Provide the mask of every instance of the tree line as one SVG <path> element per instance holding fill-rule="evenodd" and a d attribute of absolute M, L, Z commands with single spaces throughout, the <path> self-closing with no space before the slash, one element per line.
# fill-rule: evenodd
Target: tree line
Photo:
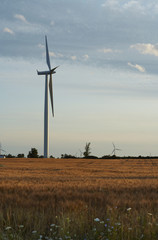
<path fill-rule="evenodd" d="M 99 159 L 99 157 L 92 155 L 91 154 L 90 142 L 86 143 L 86 144 L 84 148 L 84 152 L 80 151 L 81 153 L 80 157 L 75 156 L 70 154 L 61 154 L 61 158 L 66 158 L 64 159 L 72 158 L 76 158 L 95 159 Z M 131 159 L 136 158 L 141 159 L 158 158 L 158 156 L 140 156 L 142 155 L 136 156 L 128 156 L 120 157 L 113 154 L 114 155 L 105 155 L 101 157 L 100 158 L 100 159 L 104 159 L 119 158 Z M 35 148 L 31 148 L 31 149 L 28 153 L 27 158 L 44 158 L 44 156 L 38 154 L 38 150 Z M 25 158 L 25 155 L 22 153 L 20 153 L 16 156 L 15 156 L 11 154 L 5 155 L 6 158 Z M 51 154 L 49 158 L 54 158 Z"/>
<path fill-rule="evenodd" d="M 43 155 L 39 155 L 38 152 L 39 151 L 35 148 L 31 148 L 31 149 L 28 154 L 27 157 L 28 158 L 41 158 L 45 157 Z M 83 157 L 87 158 L 89 157 L 91 152 L 90 151 L 90 144 L 92 143 L 88 142 L 90 143 L 86 143 L 83 154 Z M 24 153 L 20 153 L 16 156 L 15 156 L 11 154 L 6 155 L 6 158 L 25 158 L 25 157 Z M 61 158 L 75 158 L 77 157 L 69 154 L 61 154 Z M 51 158 L 53 158 L 52 154 L 50 157 Z"/>
<path fill-rule="evenodd" d="M 27 158 L 43 158 L 44 156 L 43 155 L 39 155 L 38 152 L 39 151 L 35 148 L 31 148 L 31 149 L 28 153 Z M 20 153 L 16 156 L 15 156 L 11 154 L 5 155 L 6 158 L 25 158 L 25 154 L 24 153 Z M 51 158 L 53 158 L 52 154 L 50 157 Z"/>

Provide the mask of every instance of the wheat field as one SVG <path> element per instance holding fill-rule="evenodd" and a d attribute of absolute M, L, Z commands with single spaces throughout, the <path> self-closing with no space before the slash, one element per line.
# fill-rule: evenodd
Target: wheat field
<path fill-rule="evenodd" d="M 26 238 L 34 229 L 44 234 L 49 230 L 51 223 L 62 225 L 62 229 L 69 228 L 72 234 L 76 234 L 80 238 L 93 227 L 95 218 L 106 222 L 106 219 L 110 219 L 111 223 L 115 224 L 119 222 L 124 228 L 120 234 L 120 238 L 114 238 L 112 234 L 110 239 L 140 239 L 135 237 L 145 236 L 141 239 L 148 239 L 149 235 L 154 232 L 152 239 L 158 239 L 158 159 L 27 159 L 0 159 L 0 228 L 4 229 L 9 226 L 15 229 L 17 226 L 24 225 L 24 230 Z M 131 228 L 138 230 L 129 231 L 123 231 Z M 72 224 L 68 223 L 66 219 L 71 219 Z M 97 239 L 107 239 L 98 237 Z"/>

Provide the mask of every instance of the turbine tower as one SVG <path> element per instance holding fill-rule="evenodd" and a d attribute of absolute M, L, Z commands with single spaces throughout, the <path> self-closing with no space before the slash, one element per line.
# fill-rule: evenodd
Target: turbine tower
<path fill-rule="evenodd" d="M 49 71 L 37 71 L 37 74 L 40 75 L 45 75 L 45 95 L 44 112 L 44 158 L 48 158 L 49 156 L 49 105 L 48 96 L 50 92 L 50 102 L 51 100 L 52 114 L 54 118 L 54 114 L 53 97 L 53 89 L 52 78 L 52 74 L 54 74 L 56 73 L 55 70 L 58 66 L 52 69 L 51 68 L 50 60 L 49 55 L 48 45 L 47 40 L 47 36 L 45 36 L 46 55 L 46 62 L 48 66 Z M 48 81 L 48 76 L 50 77 Z M 49 80 L 49 85 L 48 83 Z M 49 91 L 48 89 L 49 87 Z"/>

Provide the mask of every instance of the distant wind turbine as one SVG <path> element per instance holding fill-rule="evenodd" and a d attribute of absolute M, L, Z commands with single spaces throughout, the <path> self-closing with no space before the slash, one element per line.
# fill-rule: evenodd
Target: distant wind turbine
<path fill-rule="evenodd" d="M 6 152 L 6 151 L 2 149 L 2 146 L 0 142 L 0 155 L 2 155 L 1 151 L 2 152 Z"/>
<path fill-rule="evenodd" d="M 47 36 L 45 36 L 46 55 L 46 62 L 48 66 L 49 70 L 47 71 L 37 71 L 37 74 L 40 75 L 45 75 L 45 96 L 44 113 L 44 158 L 48 158 L 49 156 L 49 132 L 48 134 L 49 126 L 49 112 L 48 107 L 49 109 L 48 94 L 48 88 L 49 88 L 51 105 L 52 109 L 52 114 L 54 118 L 54 114 L 53 97 L 53 89 L 52 78 L 52 74 L 54 74 L 56 73 L 55 70 L 58 66 L 52 69 L 51 68 L 50 60 L 49 55 L 47 39 Z M 50 76 L 49 81 L 49 87 L 48 86 L 48 75 Z"/>
<path fill-rule="evenodd" d="M 120 151 L 122 149 L 116 148 L 114 143 L 112 143 L 113 145 L 113 150 L 111 154 L 112 156 L 112 154 L 116 156 L 116 151 Z"/>

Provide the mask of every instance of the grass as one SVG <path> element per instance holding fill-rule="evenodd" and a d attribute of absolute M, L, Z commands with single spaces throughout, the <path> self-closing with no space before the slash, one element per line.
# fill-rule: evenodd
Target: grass
<path fill-rule="evenodd" d="M 89 159 L 1 159 L 0 164 L 4 166 L 0 170 L 0 239 L 72 239 L 87 239 L 129 240 L 142 239 L 146 240 L 153 239 L 158 240 L 158 159 L 110 159 L 106 160 L 96 159 L 95 160 Z"/>

